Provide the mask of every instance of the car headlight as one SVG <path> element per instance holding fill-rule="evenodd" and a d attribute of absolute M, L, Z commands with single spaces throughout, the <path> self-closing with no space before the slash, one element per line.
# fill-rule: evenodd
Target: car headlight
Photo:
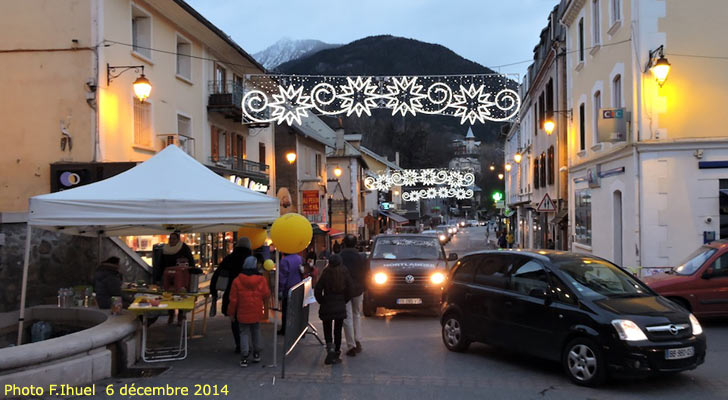
<path fill-rule="evenodd" d="M 618 333 L 621 340 L 630 341 L 639 341 L 648 340 L 644 333 L 637 324 L 630 320 L 625 320 L 617 319 L 612 321 L 612 324 Z"/>
<path fill-rule="evenodd" d="M 374 275 L 373 279 L 375 283 L 381 285 L 387 282 L 388 278 L 387 274 L 382 272 L 379 272 Z"/>
<path fill-rule="evenodd" d="M 703 330 L 697 318 L 691 313 L 689 316 L 690 321 L 693 335 L 699 335 L 703 333 Z"/>
<path fill-rule="evenodd" d="M 432 283 L 435 284 L 440 284 L 444 282 L 445 278 L 446 278 L 444 274 L 440 272 L 436 272 L 432 274 L 430 278 Z"/>
<path fill-rule="evenodd" d="M 443 234 L 442 233 L 439 237 L 440 241 L 444 241 L 446 240 L 446 236 Z"/>

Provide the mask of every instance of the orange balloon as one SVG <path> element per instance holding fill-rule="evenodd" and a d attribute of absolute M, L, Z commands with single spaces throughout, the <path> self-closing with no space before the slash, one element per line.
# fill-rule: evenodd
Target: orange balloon
<path fill-rule="evenodd" d="M 265 229 L 257 228 L 243 227 L 238 230 L 238 237 L 247 237 L 250 241 L 251 245 L 251 249 L 255 250 L 262 246 L 267 238 L 267 233 Z"/>

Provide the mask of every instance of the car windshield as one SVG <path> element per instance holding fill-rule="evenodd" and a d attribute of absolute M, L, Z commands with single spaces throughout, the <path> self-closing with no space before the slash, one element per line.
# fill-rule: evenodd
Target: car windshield
<path fill-rule="evenodd" d="M 421 259 L 434 260 L 443 258 L 439 241 L 434 237 L 387 237 L 377 239 L 373 251 L 372 258 L 377 259 L 401 260 L 414 259 Z"/>
<path fill-rule="evenodd" d="M 706 246 L 702 246 L 696 250 L 691 254 L 673 270 L 676 275 L 691 275 L 697 271 L 717 250 Z"/>
<path fill-rule="evenodd" d="M 566 275 L 568 281 L 582 297 L 593 299 L 652 296 L 651 292 L 640 282 L 614 265 L 603 260 L 587 257 L 577 259 L 572 259 L 556 263 L 560 271 Z"/>

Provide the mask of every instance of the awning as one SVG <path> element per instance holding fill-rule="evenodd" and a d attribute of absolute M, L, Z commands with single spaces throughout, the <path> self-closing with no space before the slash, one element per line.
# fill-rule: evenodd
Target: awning
<path fill-rule="evenodd" d="M 391 212 L 383 211 L 379 211 L 380 214 L 391 219 L 392 220 L 397 224 L 408 224 L 409 220 L 397 214 Z"/>
<path fill-rule="evenodd" d="M 554 217 L 550 222 L 552 224 L 558 224 L 564 221 L 568 220 L 568 209 L 565 208 L 559 211 L 558 211 Z"/>

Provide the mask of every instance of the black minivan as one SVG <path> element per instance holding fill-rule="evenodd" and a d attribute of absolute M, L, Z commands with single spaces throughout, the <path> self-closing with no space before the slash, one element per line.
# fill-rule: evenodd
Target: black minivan
<path fill-rule="evenodd" d="M 454 267 L 444 291 L 441 319 L 444 346 L 453 351 L 463 351 L 475 340 L 561 362 L 566 373 L 577 384 L 592 386 L 600 384 L 607 378 L 608 372 L 632 376 L 665 372 L 677 372 L 693 369 L 705 361 L 706 339 L 698 320 L 682 307 L 658 295 L 633 276 L 606 260 L 588 255 L 557 251 L 494 250 L 467 254 Z"/>

